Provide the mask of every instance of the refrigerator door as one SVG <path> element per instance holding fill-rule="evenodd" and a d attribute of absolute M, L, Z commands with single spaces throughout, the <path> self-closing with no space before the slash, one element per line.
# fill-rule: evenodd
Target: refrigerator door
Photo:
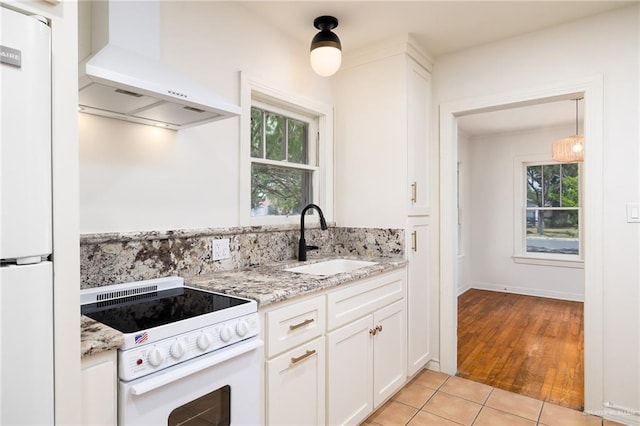
<path fill-rule="evenodd" d="M 51 253 L 52 243 L 51 192 L 51 75 L 50 52 L 50 28 L 38 20 L 0 6 L 1 25 L 0 30 L 0 180 L 0 259 L 12 259 L 27 258 L 45 256 Z"/>
<path fill-rule="evenodd" d="M 54 421 L 53 346 L 52 265 L 50 261 L 32 265 L 15 265 L 0 267 L 0 378 L 0 425 L 51 425 Z"/>

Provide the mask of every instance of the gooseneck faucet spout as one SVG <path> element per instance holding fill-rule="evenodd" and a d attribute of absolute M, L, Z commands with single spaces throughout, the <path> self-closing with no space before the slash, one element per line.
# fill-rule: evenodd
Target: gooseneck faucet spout
<path fill-rule="evenodd" d="M 315 204 L 309 204 L 304 207 L 301 213 L 300 236 L 298 254 L 298 261 L 307 261 L 306 251 L 319 248 L 316 246 L 307 246 L 305 241 L 304 230 L 305 215 L 307 211 L 312 208 L 318 212 L 320 221 L 320 226 L 323 231 L 328 229 L 325 218 L 322 211 L 320 207 Z"/>

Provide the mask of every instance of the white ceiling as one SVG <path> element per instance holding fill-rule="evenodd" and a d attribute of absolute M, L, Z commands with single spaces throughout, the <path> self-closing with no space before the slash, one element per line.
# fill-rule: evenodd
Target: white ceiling
<path fill-rule="evenodd" d="M 266 1 L 241 1 L 242 5 L 289 36 L 305 43 L 309 43 L 317 31 L 313 26 L 313 20 L 320 15 L 332 15 L 339 19 L 339 26 L 334 30 L 341 40 L 344 53 L 408 33 L 437 61 L 438 56 L 557 25 L 636 3 L 632 1 L 521 1 L 517 0 L 505 1 L 336 1 Z M 551 126 L 575 122 L 575 106 L 565 100 L 536 105 L 463 117 L 459 118 L 459 126 L 470 135 L 490 134 L 544 126 Z"/>
<path fill-rule="evenodd" d="M 576 109 L 575 100 L 563 100 L 497 111 L 481 113 L 458 117 L 458 127 L 470 136 L 474 136 L 510 132 L 536 128 L 550 127 L 562 125 L 572 125 L 575 129 Z M 583 129 L 582 123 L 584 114 L 584 101 L 579 101 L 578 108 L 578 114 L 579 130 Z"/>
<path fill-rule="evenodd" d="M 320 15 L 333 15 L 340 21 L 335 33 L 340 37 L 345 53 L 376 42 L 408 33 L 412 34 L 425 50 L 434 57 L 505 38 L 527 33 L 635 3 L 631 1 L 520 1 L 516 0 L 502 1 L 347 1 L 240 1 L 244 6 L 292 37 L 309 44 L 317 30 L 313 26 L 313 20 Z"/>

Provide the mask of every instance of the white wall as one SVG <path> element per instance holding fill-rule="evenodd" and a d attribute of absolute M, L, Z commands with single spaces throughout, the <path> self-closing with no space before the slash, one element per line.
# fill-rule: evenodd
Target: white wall
<path fill-rule="evenodd" d="M 626 203 L 640 200 L 640 163 L 638 118 L 639 114 L 639 56 L 640 50 L 638 33 L 640 13 L 637 5 L 560 26 L 441 57 L 436 60 L 433 77 L 435 104 L 549 85 L 559 82 L 602 74 L 604 81 L 604 239 L 603 243 L 604 253 L 604 331 L 604 400 L 619 406 L 640 410 L 640 319 L 638 311 L 640 296 L 640 271 L 638 267 L 640 256 L 640 226 L 626 222 Z"/>
<path fill-rule="evenodd" d="M 466 232 L 470 245 L 468 250 L 471 254 L 469 284 L 472 288 L 476 288 L 580 301 L 584 301 L 584 269 L 515 263 L 512 257 L 514 253 L 514 215 L 520 213 L 514 209 L 515 186 L 514 181 L 514 162 L 517 157 L 534 155 L 551 162 L 551 142 L 576 132 L 572 125 L 556 127 L 473 137 L 469 139 L 466 146 L 469 162 L 467 172 L 470 176 L 466 189 L 470 195 L 470 204 L 465 212 L 469 223 Z"/>
<path fill-rule="evenodd" d="M 80 163 L 80 233 L 133 231 L 238 226 L 238 221 L 240 119 L 234 118 L 176 132 L 79 113 Z M 182 71 L 191 78 L 210 87 L 233 103 L 240 103 L 240 71 L 281 90 L 330 104 L 332 100 L 329 80 L 315 75 L 308 64 L 308 45 L 295 42 L 275 28 L 256 18 L 239 3 L 227 2 L 161 2 L 161 56 L 171 66 Z"/>

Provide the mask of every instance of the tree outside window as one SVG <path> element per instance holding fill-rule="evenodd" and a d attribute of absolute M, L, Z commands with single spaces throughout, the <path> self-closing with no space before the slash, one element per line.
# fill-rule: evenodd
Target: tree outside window
<path fill-rule="evenodd" d="M 579 166 L 576 162 L 566 164 L 552 164 L 530 165 L 526 166 L 526 177 L 527 193 L 525 210 L 526 220 L 526 253 L 543 253 L 580 255 L 580 181 Z"/>
<path fill-rule="evenodd" d="M 303 120 L 290 117 L 261 108 L 251 107 L 251 216 L 275 216 L 300 214 L 303 207 L 312 201 L 312 189 L 313 173 L 318 169 L 314 166 L 310 166 L 309 139 L 309 124 Z"/>

